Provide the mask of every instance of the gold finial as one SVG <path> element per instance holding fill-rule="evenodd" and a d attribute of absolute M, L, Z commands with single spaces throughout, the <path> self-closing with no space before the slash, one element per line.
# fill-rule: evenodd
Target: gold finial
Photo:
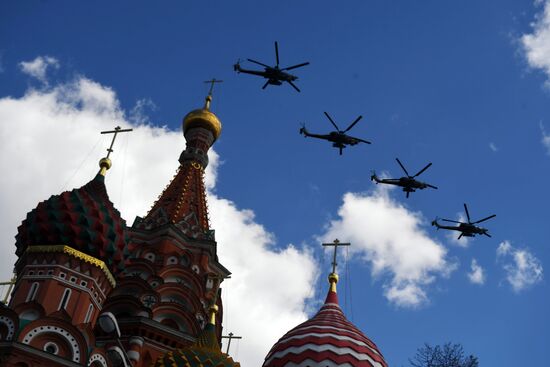
<path fill-rule="evenodd" d="M 209 309 L 210 316 L 210 320 L 209 323 L 213 325 L 216 325 L 216 315 L 219 309 L 217 305 L 216 304 L 212 304 Z"/>
<path fill-rule="evenodd" d="M 338 275 L 335 273 L 330 273 L 328 277 L 328 279 L 330 286 L 330 291 L 335 293 L 337 292 L 337 288 L 336 285 L 339 279 Z"/>
<path fill-rule="evenodd" d="M 108 131 L 103 131 L 99 133 L 104 134 L 114 134 L 110 146 L 107 150 L 108 153 L 106 157 L 102 158 L 99 163 L 100 169 L 99 175 L 105 176 L 107 171 L 107 170 L 111 168 L 112 164 L 111 160 L 109 158 L 111 152 L 113 152 L 113 147 L 117 134 L 123 132 L 129 132 L 134 130 L 132 129 L 123 129 L 119 126 L 115 126 L 114 130 Z"/>
<path fill-rule="evenodd" d="M 103 176 L 105 176 L 108 169 L 110 169 L 112 165 L 112 161 L 108 158 L 102 158 L 99 162 L 100 170 L 99 174 Z"/>

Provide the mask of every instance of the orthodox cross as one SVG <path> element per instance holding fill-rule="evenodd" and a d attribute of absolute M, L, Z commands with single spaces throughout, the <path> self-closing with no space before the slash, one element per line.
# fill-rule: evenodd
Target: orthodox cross
<path fill-rule="evenodd" d="M 208 95 L 212 95 L 212 93 L 215 83 L 221 83 L 224 81 L 222 80 L 218 80 L 214 78 L 213 79 L 206 81 L 204 81 L 204 83 L 209 84 L 209 83 L 211 84 Z"/>
<path fill-rule="evenodd" d="M 337 250 L 339 246 L 350 246 L 350 243 L 342 243 L 337 239 L 335 239 L 333 243 L 323 243 L 322 246 L 332 246 L 334 247 L 334 251 L 332 265 L 332 273 L 335 273 L 337 264 L 336 258 L 337 260 Z"/>
<path fill-rule="evenodd" d="M 109 148 L 107 149 L 108 153 L 106 157 L 107 158 L 109 158 L 110 153 L 113 152 L 113 147 L 117 134 L 123 132 L 129 132 L 134 130 L 132 129 L 121 129 L 121 127 L 119 126 L 117 126 L 113 129 L 115 130 L 107 131 L 102 131 L 101 134 L 114 134 Z"/>
<path fill-rule="evenodd" d="M 229 350 L 232 338 L 233 339 L 242 339 L 242 337 L 240 336 L 235 336 L 231 331 L 227 336 L 223 336 L 220 338 L 224 339 L 224 338 L 228 339 L 227 349 L 226 350 L 226 354 L 229 354 Z"/>

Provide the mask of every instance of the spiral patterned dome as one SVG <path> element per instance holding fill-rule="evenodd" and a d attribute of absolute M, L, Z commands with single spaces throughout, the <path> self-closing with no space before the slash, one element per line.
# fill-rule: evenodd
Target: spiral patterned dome
<path fill-rule="evenodd" d="M 335 285 L 338 277 L 332 273 L 329 279 L 331 286 L 324 304 L 314 317 L 289 331 L 274 345 L 266 357 L 262 367 L 312 367 L 316 366 L 329 367 L 387 367 L 385 360 L 375 344 L 350 322 L 346 318 L 339 305 Z"/>
<path fill-rule="evenodd" d="M 127 225 L 109 199 L 104 183 L 105 176 L 98 174 L 95 178 L 80 188 L 52 196 L 47 200 L 40 202 L 36 208 L 27 214 L 26 218 L 18 228 L 18 233 L 16 237 L 16 255 L 21 256 L 29 246 L 66 245 L 105 262 L 113 274 L 123 269 L 124 261 L 128 256 L 127 239 L 125 229 Z"/>

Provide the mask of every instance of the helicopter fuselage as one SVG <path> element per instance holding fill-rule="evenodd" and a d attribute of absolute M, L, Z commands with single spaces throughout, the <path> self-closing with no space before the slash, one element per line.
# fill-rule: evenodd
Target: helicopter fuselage
<path fill-rule="evenodd" d="M 269 84 L 276 85 L 280 85 L 286 81 L 294 81 L 298 79 L 298 77 L 280 70 L 279 68 L 268 67 L 264 68 L 264 71 L 246 69 L 242 68 L 239 64 L 235 64 L 234 69 L 238 72 L 254 75 L 261 76 L 269 80 Z"/>
<path fill-rule="evenodd" d="M 432 223 L 432 225 L 435 225 L 438 229 L 442 229 L 453 230 L 461 232 L 461 236 L 468 237 L 475 237 L 475 235 L 484 235 L 482 234 L 488 235 L 488 229 L 481 227 L 476 226 L 472 224 L 466 223 L 461 223 L 457 226 L 452 226 L 440 225 L 435 219 Z"/>

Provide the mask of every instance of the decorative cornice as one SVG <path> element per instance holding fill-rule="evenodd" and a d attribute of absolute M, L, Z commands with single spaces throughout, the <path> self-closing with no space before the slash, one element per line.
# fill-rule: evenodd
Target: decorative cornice
<path fill-rule="evenodd" d="M 115 279 L 109 270 L 105 262 L 94 257 L 86 254 L 71 247 L 66 245 L 40 245 L 36 246 L 29 246 L 25 252 L 32 253 L 64 253 L 75 258 L 82 260 L 95 266 L 101 269 L 105 274 L 108 280 L 114 289 L 116 285 Z"/>

